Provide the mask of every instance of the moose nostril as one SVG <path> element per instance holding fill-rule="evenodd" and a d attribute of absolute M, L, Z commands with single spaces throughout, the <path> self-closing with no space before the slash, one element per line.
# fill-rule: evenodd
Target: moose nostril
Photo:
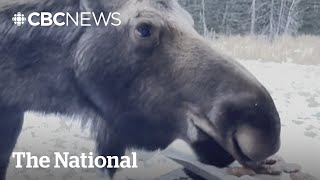
<path fill-rule="evenodd" d="M 269 137 L 264 134 L 257 129 L 249 126 L 241 126 L 237 131 L 235 138 L 237 142 L 237 145 L 240 151 L 242 151 L 238 153 L 244 153 L 242 154 L 246 156 L 251 160 L 256 161 L 260 161 L 264 160 L 274 154 L 279 150 L 280 144 L 279 140 L 274 140 L 278 138 L 273 137 Z"/>

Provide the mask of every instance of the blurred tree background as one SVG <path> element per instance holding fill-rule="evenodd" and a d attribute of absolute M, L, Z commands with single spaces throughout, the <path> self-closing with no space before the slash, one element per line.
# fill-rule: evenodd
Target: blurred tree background
<path fill-rule="evenodd" d="M 213 36 L 221 34 L 234 35 L 266 35 L 269 37 L 273 38 L 279 35 L 286 34 L 292 35 L 305 34 L 320 35 L 320 0 L 179 0 L 180 4 L 186 8 L 194 17 L 196 29 L 201 33 L 207 36 Z"/>

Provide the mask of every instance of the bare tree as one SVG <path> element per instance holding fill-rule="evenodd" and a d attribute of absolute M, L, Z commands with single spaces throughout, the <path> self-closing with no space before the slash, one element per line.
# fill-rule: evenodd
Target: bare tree
<path fill-rule="evenodd" d="M 255 35 L 259 34 L 268 36 L 270 39 L 274 39 L 275 37 L 285 33 L 289 34 L 293 34 L 298 32 L 300 25 L 312 24 L 308 26 L 317 27 L 319 23 L 315 20 L 319 15 L 320 13 L 316 12 L 320 6 L 320 0 L 196 0 L 178 0 L 182 2 L 193 15 L 195 20 L 197 30 L 203 35 L 207 35 L 214 31 L 218 34 L 248 34 Z M 306 31 L 307 27 L 305 27 L 304 31 Z M 308 11 L 311 13 L 306 13 Z"/>
<path fill-rule="evenodd" d="M 252 3 L 251 12 L 252 10 L 251 15 L 251 24 L 250 31 L 251 35 L 254 35 L 255 33 L 255 29 L 256 15 L 256 0 L 252 0 Z"/>
<path fill-rule="evenodd" d="M 284 6 L 285 0 L 281 0 L 280 8 L 277 27 L 276 35 L 278 36 L 280 33 L 282 22 L 284 11 Z"/>
<path fill-rule="evenodd" d="M 274 7 L 275 9 L 274 4 L 274 0 L 271 0 L 270 11 L 270 12 L 269 29 L 270 27 L 269 31 L 271 39 L 272 38 L 274 37 L 274 29 L 273 25 L 274 21 Z"/>
<path fill-rule="evenodd" d="M 203 35 L 206 36 L 207 36 L 208 32 L 206 20 L 205 7 L 206 7 L 205 0 L 202 0 L 201 5 L 202 5 L 202 9 L 200 15 L 202 21 L 203 27 Z"/>
<path fill-rule="evenodd" d="M 229 2 L 228 0 L 225 4 L 223 15 L 222 24 L 224 30 L 228 29 L 227 28 L 226 25 L 227 27 L 227 18 L 229 11 Z"/>
<path fill-rule="evenodd" d="M 300 13 L 296 11 L 296 8 L 301 1 L 302 0 L 292 0 L 291 6 L 290 6 L 288 15 L 287 20 L 287 22 L 285 28 L 285 34 L 291 34 L 292 32 L 292 26 L 294 26 L 293 29 L 297 29 L 297 23 L 296 18 L 297 14 L 298 14 Z"/>

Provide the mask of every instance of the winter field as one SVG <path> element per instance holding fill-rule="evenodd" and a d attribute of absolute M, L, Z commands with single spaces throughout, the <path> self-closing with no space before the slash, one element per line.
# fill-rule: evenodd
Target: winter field
<path fill-rule="evenodd" d="M 320 101 L 320 64 L 320 56 L 319 52 L 320 46 L 320 38 L 310 37 L 303 37 L 293 38 L 285 43 L 280 40 L 278 40 L 272 44 L 257 39 L 245 37 L 238 37 L 222 38 L 214 41 L 213 47 L 231 56 L 238 57 L 239 61 L 253 73 L 267 88 L 271 93 L 274 99 L 282 120 L 282 146 L 279 154 L 288 162 L 297 163 L 301 165 L 304 171 L 320 179 Z M 74 155 L 79 155 L 82 153 L 94 152 L 94 143 L 89 136 L 88 130 L 84 129 L 82 130 L 77 122 L 66 117 L 50 115 L 45 116 L 40 114 L 30 112 L 25 115 L 25 122 L 21 136 L 16 147 L 15 151 L 31 152 L 35 155 L 53 155 L 53 152 L 69 152 Z M 164 175 L 182 167 L 181 166 L 166 158 L 160 152 L 150 153 L 138 152 L 139 162 L 139 169 L 133 170 L 121 170 L 118 174 L 115 179 L 155 179 L 160 177 L 164 177 L 168 178 Z M 40 169 L 36 170 L 24 169 L 15 169 L 12 161 L 9 168 L 8 177 L 9 180 L 19 179 L 34 180 L 40 180 L 44 179 L 48 180 L 61 179 L 65 180 L 106 179 L 100 171 L 83 169 Z M 178 151 L 188 152 L 188 148 L 184 143 L 178 142 L 170 147 Z"/>
<path fill-rule="evenodd" d="M 297 36 L 284 36 L 286 35 L 277 37 L 271 42 L 267 37 L 263 36 L 223 36 L 216 39 L 211 43 L 214 48 L 223 53 L 238 59 L 254 60 L 258 60 L 264 62 L 290 62 L 299 64 L 310 65 L 320 64 L 320 36 L 303 35 Z"/>

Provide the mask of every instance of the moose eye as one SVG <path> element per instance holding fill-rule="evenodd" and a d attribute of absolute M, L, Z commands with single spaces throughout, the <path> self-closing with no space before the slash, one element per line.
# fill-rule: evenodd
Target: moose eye
<path fill-rule="evenodd" d="M 143 24 L 138 25 L 138 27 L 136 29 L 137 32 L 140 37 L 145 38 L 151 37 L 152 33 L 152 26 L 148 24 L 143 23 Z"/>

